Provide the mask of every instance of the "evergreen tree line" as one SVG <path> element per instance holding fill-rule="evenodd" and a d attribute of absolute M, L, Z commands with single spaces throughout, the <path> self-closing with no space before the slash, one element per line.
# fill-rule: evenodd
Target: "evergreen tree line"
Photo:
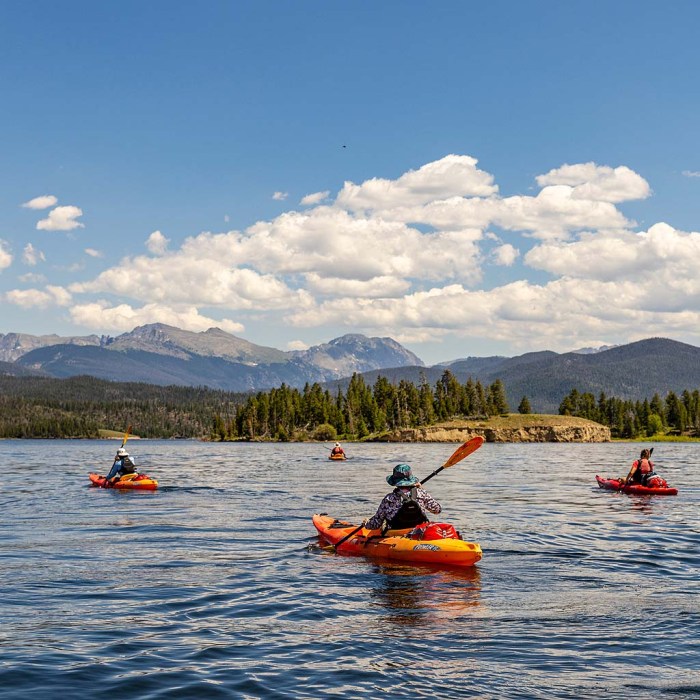
<path fill-rule="evenodd" d="M 577 416 L 589 419 L 610 427 L 612 436 L 623 438 L 636 438 L 642 436 L 650 436 L 664 432 L 700 436 L 700 391 L 685 390 L 679 395 L 670 390 L 663 400 L 656 393 L 651 399 L 632 401 L 607 396 L 602 392 L 597 400 L 592 393 L 579 393 L 575 388 L 562 401 L 559 408 L 559 414 Z"/>
<path fill-rule="evenodd" d="M 331 391 L 314 382 L 300 390 L 283 385 L 278 388 L 254 394 L 230 392 L 201 387 L 161 386 L 142 383 L 116 383 L 85 376 L 65 379 L 0 376 L 0 438 L 97 438 L 103 429 L 122 431 L 132 424 L 134 434 L 147 438 L 206 438 L 218 440 L 358 439 L 390 430 L 418 427 L 452 419 L 482 419 L 509 412 L 504 386 L 500 379 L 487 386 L 470 378 L 462 385 L 447 368 L 433 387 L 422 377 L 418 386 L 404 379 L 395 385 L 381 375 L 370 387 L 361 375 L 353 375 L 346 390 Z M 632 438 L 664 432 L 700 435 L 700 392 L 685 390 L 679 395 L 671 391 L 662 400 L 657 393 L 649 400 L 633 401 L 573 390 L 562 401 L 558 413 L 586 418 L 609 426 L 614 437 Z M 521 413 L 531 413 L 529 400 L 523 396 L 517 409 Z"/>
<path fill-rule="evenodd" d="M 116 383 L 85 376 L 66 379 L 0 376 L 0 438 L 97 438 L 101 429 L 123 431 L 132 424 L 134 434 L 146 438 L 199 438 L 210 435 L 212 414 L 233 415 L 236 406 L 242 403 L 248 395 L 227 392 L 200 387 L 160 386 L 142 383 Z"/>
<path fill-rule="evenodd" d="M 470 378 L 462 385 L 449 370 L 445 370 L 434 387 L 430 387 L 423 376 L 418 386 L 406 380 L 394 384 L 380 375 L 370 387 L 361 375 L 353 374 L 345 393 L 340 389 L 334 394 L 317 383 L 308 384 L 301 390 L 285 385 L 250 396 L 228 421 L 218 413 L 214 418 L 212 438 L 222 440 L 243 439 L 247 440 L 272 439 L 285 441 L 310 438 L 320 440 L 357 439 L 391 430 L 417 427 L 455 418 L 482 419 L 509 412 L 503 383 L 499 380 L 486 387 Z"/>

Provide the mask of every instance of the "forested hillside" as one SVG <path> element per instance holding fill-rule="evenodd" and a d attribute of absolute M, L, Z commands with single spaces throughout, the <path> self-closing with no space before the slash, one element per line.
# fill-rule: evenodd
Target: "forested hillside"
<path fill-rule="evenodd" d="M 213 415 L 234 416 L 236 405 L 246 400 L 247 395 L 214 390 L 200 387 L 158 386 L 141 383 L 115 383 L 84 376 L 66 379 L 0 376 L 0 438 L 97 438 L 99 429 L 125 430 L 128 425 L 133 425 L 134 434 L 146 438 L 198 438 L 210 435 Z"/>

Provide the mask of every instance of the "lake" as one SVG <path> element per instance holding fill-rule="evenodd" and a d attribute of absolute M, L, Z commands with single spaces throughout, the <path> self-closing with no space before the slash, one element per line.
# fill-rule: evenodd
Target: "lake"
<path fill-rule="evenodd" d="M 334 464 L 321 444 L 241 444 L 132 440 L 126 444 L 141 470 L 160 480 L 157 492 L 121 492 L 90 487 L 87 473 L 108 470 L 119 441 L 0 441 L 3 468 L 0 483 L 0 698 L 601 698 L 700 698 L 700 479 L 697 444 L 655 444 L 656 470 L 680 491 L 677 497 L 638 497 L 600 490 L 593 477 L 625 475 L 643 445 L 635 443 L 573 444 L 488 444 L 425 486 L 444 505 L 439 520 L 453 523 L 465 538 L 480 543 L 485 554 L 477 566 L 464 571 L 390 565 L 320 550 L 310 516 L 317 511 L 358 522 L 371 515 L 388 488 L 385 479 L 397 462 L 408 462 L 421 478 L 448 460 L 456 444 L 343 444 L 352 460 Z"/>

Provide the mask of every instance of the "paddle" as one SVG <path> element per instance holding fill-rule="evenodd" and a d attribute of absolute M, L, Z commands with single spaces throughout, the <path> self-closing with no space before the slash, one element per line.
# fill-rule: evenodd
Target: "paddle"
<path fill-rule="evenodd" d="M 132 428 L 131 424 L 130 426 L 129 424 L 125 433 L 120 449 L 123 448 L 126 443 Z"/>
<path fill-rule="evenodd" d="M 457 449 L 443 465 L 434 471 L 424 479 L 420 481 L 421 485 L 438 474 L 443 470 L 452 467 L 475 451 L 483 444 L 484 440 L 483 436 L 476 436 L 466 442 Z M 335 551 L 342 544 L 364 528 L 364 523 L 345 536 L 334 545 L 329 545 L 323 548 Z"/>
<path fill-rule="evenodd" d="M 640 465 L 641 457 L 640 459 L 635 461 L 632 466 L 629 473 L 622 484 L 621 484 L 620 488 L 623 488 L 628 485 L 630 480 Z M 654 448 L 652 447 L 649 451 L 649 460 Z"/>
<path fill-rule="evenodd" d="M 131 424 L 127 428 L 125 433 L 121 444 L 119 449 L 123 448 L 127 441 L 132 428 Z M 109 482 L 107 480 L 105 486 L 109 486 L 113 485 Z M 117 459 L 115 458 L 114 462 L 116 463 Z"/>

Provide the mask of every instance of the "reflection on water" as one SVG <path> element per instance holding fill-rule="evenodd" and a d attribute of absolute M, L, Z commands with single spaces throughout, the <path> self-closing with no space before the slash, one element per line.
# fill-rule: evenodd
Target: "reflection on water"
<path fill-rule="evenodd" d="M 431 493 L 444 505 L 440 519 L 454 524 L 466 540 L 480 542 L 485 557 L 473 568 L 452 570 L 330 554 L 310 545 L 318 541 L 310 516 L 321 511 L 356 523 L 373 514 L 387 487 L 385 478 L 395 463 L 408 462 L 417 474 L 430 473 L 454 451 L 454 444 L 359 444 L 346 446 L 355 458 L 339 466 L 319 455 L 318 446 L 140 441 L 137 454 L 162 488 L 142 493 L 89 488 L 86 474 L 113 457 L 113 442 L 70 442 L 70 459 L 56 464 L 56 450 L 68 444 L 48 441 L 0 441 L 4 488 L 0 490 L 0 698 L 208 698 L 619 698 L 696 697 L 700 694 L 697 631 L 700 627 L 700 479 L 696 445 L 657 445 L 659 471 L 680 490 L 677 497 L 634 496 L 598 489 L 593 476 L 622 474 L 640 450 L 637 444 L 559 445 L 487 445 L 431 482 Z"/>
<path fill-rule="evenodd" d="M 455 617 L 479 604 L 480 578 L 481 574 L 477 566 L 464 569 L 441 569 L 391 564 L 382 564 L 372 563 L 372 570 L 377 575 L 369 591 L 370 601 L 386 611 L 385 623 L 408 627 L 437 624 L 446 617 Z"/>

